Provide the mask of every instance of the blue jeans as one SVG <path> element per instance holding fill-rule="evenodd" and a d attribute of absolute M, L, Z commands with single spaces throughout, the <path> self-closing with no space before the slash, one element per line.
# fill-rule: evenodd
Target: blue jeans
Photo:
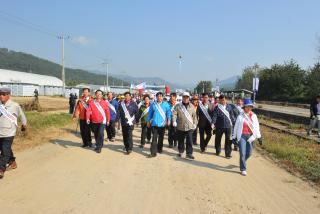
<path fill-rule="evenodd" d="M 245 171 L 246 169 L 246 160 L 251 156 L 253 147 L 252 143 L 249 143 L 247 140 L 252 136 L 250 135 L 242 135 L 240 140 L 239 143 L 240 161 L 240 169 L 241 171 Z"/>

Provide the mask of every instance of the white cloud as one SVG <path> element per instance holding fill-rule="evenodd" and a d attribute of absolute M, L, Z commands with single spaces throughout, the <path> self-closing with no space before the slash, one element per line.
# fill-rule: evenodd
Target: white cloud
<path fill-rule="evenodd" d="M 76 43 L 82 45 L 88 45 L 94 42 L 93 41 L 93 40 L 90 39 L 84 36 L 77 36 L 79 37 L 74 37 L 72 40 L 73 43 Z"/>
<path fill-rule="evenodd" d="M 204 57 L 205 61 L 210 62 L 214 62 L 214 57 L 210 56 L 206 56 Z"/>

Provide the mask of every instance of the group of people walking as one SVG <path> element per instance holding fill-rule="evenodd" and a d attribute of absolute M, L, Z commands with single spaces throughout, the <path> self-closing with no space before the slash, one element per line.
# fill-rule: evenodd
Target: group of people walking
<path fill-rule="evenodd" d="M 160 91 L 155 95 L 155 99 L 149 94 L 144 95 L 142 100 L 135 100 L 129 92 L 124 93 L 123 99 L 117 100 L 110 91 L 104 96 L 101 90 L 95 91 L 95 98 L 91 97 L 89 87 L 83 90 L 83 95 L 76 104 L 73 118 L 79 118 L 83 147 L 92 147 L 91 132 L 92 130 L 96 142 L 95 151 L 100 154 L 104 143 L 104 133 L 106 129 L 108 141 L 114 141 L 117 121 L 121 126 L 124 148 L 124 153 L 128 155 L 133 151 L 133 131 L 136 124 L 140 123 L 141 127 L 141 148 L 150 143 L 150 151 L 149 158 L 153 158 L 162 153 L 164 144 L 164 137 L 167 129 L 168 131 L 168 144 L 169 148 L 177 147 L 178 152 L 177 156 L 181 158 L 185 152 L 186 154 L 185 158 L 193 160 L 195 158 L 193 154 L 193 146 L 197 144 L 198 129 L 199 130 L 200 140 L 200 149 L 201 153 L 205 152 L 213 134 L 215 134 L 215 145 L 216 155 L 220 155 L 221 151 L 221 144 L 222 136 L 225 136 L 224 150 L 226 159 L 231 159 L 232 147 L 234 143 L 234 150 L 240 150 L 240 169 L 242 175 L 246 175 L 246 160 L 250 157 L 253 146 L 253 141 L 257 139 L 262 143 L 258 119 L 252 110 L 254 106 L 253 102 L 249 99 L 237 99 L 236 104 L 229 104 L 227 99 L 224 95 L 220 95 L 217 99 L 210 99 L 208 94 L 204 93 L 200 96 L 196 95 L 191 96 L 187 91 L 182 94 L 182 102 L 177 102 L 177 93 L 170 93 L 170 100 L 165 100 L 164 94 Z"/>

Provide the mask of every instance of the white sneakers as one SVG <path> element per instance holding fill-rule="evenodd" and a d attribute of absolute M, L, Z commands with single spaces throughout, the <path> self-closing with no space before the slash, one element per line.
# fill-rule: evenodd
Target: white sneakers
<path fill-rule="evenodd" d="M 241 175 L 246 176 L 247 174 L 247 172 L 245 171 L 241 171 Z"/>

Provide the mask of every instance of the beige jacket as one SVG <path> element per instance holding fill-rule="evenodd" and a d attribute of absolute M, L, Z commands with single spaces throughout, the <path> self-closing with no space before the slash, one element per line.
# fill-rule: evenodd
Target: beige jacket
<path fill-rule="evenodd" d="M 2 115 L 0 111 L 0 138 L 16 136 L 17 127 L 15 124 L 3 115 Z M 27 121 L 26 117 L 21 108 L 20 105 L 10 99 L 4 104 L 4 105 L 7 110 L 11 113 L 18 118 L 20 118 L 23 125 L 26 125 Z"/>
<path fill-rule="evenodd" d="M 186 108 L 190 115 L 192 119 L 192 123 L 188 120 L 184 113 L 182 109 L 183 105 L 182 103 L 178 103 L 174 108 L 172 121 L 177 123 L 177 129 L 181 131 L 186 131 L 193 130 L 196 128 L 197 124 L 197 116 L 196 111 L 194 107 L 190 102 L 187 107 L 188 108 Z"/>

